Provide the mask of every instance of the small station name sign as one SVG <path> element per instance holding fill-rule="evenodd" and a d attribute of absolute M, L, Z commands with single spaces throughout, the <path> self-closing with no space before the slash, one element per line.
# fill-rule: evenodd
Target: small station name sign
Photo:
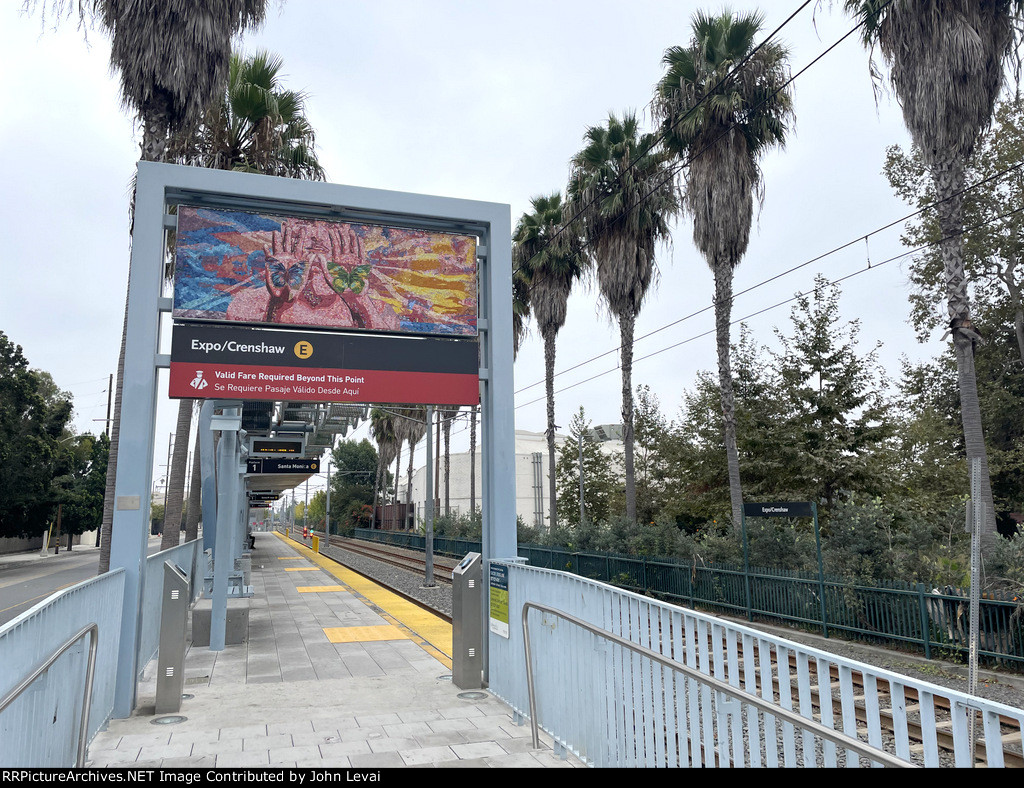
<path fill-rule="evenodd" d="M 250 502 L 264 502 L 277 501 L 281 497 L 279 493 L 267 492 L 248 492 L 248 498 Z"/>
<path fill-rule="evenodd" d="M 247 459 L 247 474 L 282 474 L 319 473 L 320 460 L 316 459 L 294 459 L 251 458 Z"/>
<path fill-rule="evenodd" d="M 811 502 L 775 502 L 773 503 L 744 503 L 744 516 L 749 517 L 814 517 L 813 508 Z"/>

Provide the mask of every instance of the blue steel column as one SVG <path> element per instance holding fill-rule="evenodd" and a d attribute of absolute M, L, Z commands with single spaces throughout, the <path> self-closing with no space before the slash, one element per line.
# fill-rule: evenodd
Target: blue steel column
<path fill-rule="evenodd" d="M 136 699 L 142 597 L 147 543 L 154 442 L 159 315 L 157 305 L 162 283 L 164 234 L 163 225 L 164 202 L 162 186 L 151 177 L 145 163 L 139 163 L 136 187 L 135 212 L 129 280 L 115 498 L 110 548 L 110 569 L 125 569 L 125 582 L 113 714 L 117 719 L 130 716 Z"/>
<path fill-rule="evenodd" d="M 481 337 L 482 486 L 483 504 L 482 552 L 485 590 L 489 593 L 488 575 L 491 559 L 514 560 L 518 559 L 517 540 L 513 358 L 511 293 L 512 285 L 511 231 L 510 209 L 505 205 L 490 210 L 488 231 L 482 240 L 486 247 L 486 258 L 481 270 L 481 315 L 485 316 L 486 328 Z M 486 685 L 490 680 L 490 650 L 488 626 L 489 596 L 485 595 L 481 613 L 483 630 L 483 678 Z"/>
<path fill-rule="evenodd" d="M 238 438 L 236 430 L 224 430 L 221 435 L 218 453 L 218 493 L 217 498 L 218 524 L 214 557 L 214 577 L 211 610 L 210 651 L 221 651 L 225 648 L 227 596 L 229 575 L 233 570 L 234 559 L 231 548 L 232 524 L 237 512 L 237 486 Z M 224 411 L 224 416 L 238 416 L 241 409 L 231 408 Z"/>
<path fill-rule="evenodd" d="M 484 498 L 483 519 L 483 546 L 485 562 L 493 558 L 513 559 L 517 557 L 513 356 L 511 292 L 512 284 L 511 227 L 509 208 L 493 210 L 487 239 L 487 258 L 481 295 L 485 298 L 487 326 L 482 349 L 482 358 L 484 369 L 482 384 L 482 433 L 484 457 L 482 476 Z"/>
<path fill-rule="evenodd" d="M 216 498 L 217 494 L 215 465 L 214 436 L 211 425 L 214 407 L 214 400 L 205 400 L 201 406 L 198 426 L 200 439 L 200 449 L 202 484 L 203 549 L 213 551 L 215 546 L 217 511 Z"/>

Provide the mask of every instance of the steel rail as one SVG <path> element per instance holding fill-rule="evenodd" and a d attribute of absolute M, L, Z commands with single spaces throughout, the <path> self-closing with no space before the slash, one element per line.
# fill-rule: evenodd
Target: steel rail
<path fill-rule="evenodd" d="M 98 624 L 92 623 L 82 628 L 61 646 L 41 665 L 6 695 L 0 702 L 0 714 L 44 673 L 73 645 L 87 635 L 91 633 L 82 711 L 79 729 L 79 736 L 76 768 L 84 768 L 86 758 L 88 725 L 94 679 L 99 629 Z"/>
<path fill-rule="evenodd" d="M 846 749 L 870 760 L 891 767 L 916 768 L 916 765 L 864 744 L 858 740 L 791 711 L 774 705 L 763 699 L 682 664 L 648 648 L 639 645 L 569 614 L 542 604 L 527 602 L 522 607 L 522 621 L 533 748 L 540 749 L 539 726 L 536 703 L 528 622 L 528 613 L 532 609 L 558 617 L 587 631 L 612 642 L 708 686 L 717 692 L 731 697 Z"/>

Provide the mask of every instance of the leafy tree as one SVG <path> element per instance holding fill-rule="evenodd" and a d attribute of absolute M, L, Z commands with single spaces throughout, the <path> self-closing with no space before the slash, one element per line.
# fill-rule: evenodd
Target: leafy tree
<path fill-rule="evenodd" d="M 587 252 L 594 262 L 599 289 L 604 303 L 619 324 L 626 511 L 627 519 L 636 520 L 632 378 L 634 326 L 656 272 L 655 252 L 657 245 L 670 237 L 669 222 L 679 213 L 679 202 L 666 153 L 658 147 L 656 134 L 641 134 L 635 114 L 628 112 L 620 119 L 610 114 L 606 125 L 589 127 L 585 136 L 586 146 L 572 158 L 567 213 L 581 215 Z"/>
<path fill-rule="evenodd" d="M 60 492 L 59 501 L 62 505 L 61 530 L 63 534 L 79 535 L 88 531 L 100 529 L 102 519 L 102 511 L 109 443 L 107 436 L 102 433 L 96 438 L 89 433 L 75 436 L 70 446 L 71 462 L 66 474 L 54 480 Z"/>
<path fill-rule="evenodd" d="M 792 408 L 790 438 L 797 438 L 796 444 L 787 447 L 792 457 L 795 487 L 803 492 L 805 499 L 820 502 L 826 514 L 837 501 L 848 497 L 855 490 L 878 492 L 882 481 L 874 476 L 873 454 L 889 436 L 885 419 L 887 379 L 877 359 L 880 342 L 866 355 L 860 355 L 857 345 L 860 321 L 854 320 L 842 325 L 839 318 L 839 288 L 818 275 L 813 292 L 799 296 L 791 314 L 793 335 L 788 337 L 776 331 L 783 348 L 778 357 L 785 396 Z"/>
<path fill-rule="evenodd" d="M 646 384 L 636 388 L 635 411 L 635 459 L 638 521 L 645 524 L 652 523 L 661 509 L 665 492 L 665 467 L 664 448 L 669 426 L 666 417 L 661 413 L 659 401 Z"/>
<path fill-rule="evenodd" d="M 545 196 L 534 196 L 531 201 L 533 212 L 523 214 L 514 231 L 513 259 L 518 272 L 527 280 L 531 310 L 537 322 L 544 345 L 547 421 L 546 435 L 550 469 L 555 469 L 555 421 L 554 376 L 557 333 L 565 323 L 568 299 L 573 287 L 584 275 L 586 264 L 579 235 L 563 223 L 563 209 L 560 192 Z M 549 475 L 549 507 L 551 528 L 558 522 L 557 509 L 556 476 L 553 470 Z"/>
<path fill-rule="evenodd" d="M 331 497 L 331 520 L 333 529 L 338 533 L 347 534 L 357 527 L 367 527 L 370 522 L 364 507 L 368 507 L 371 516 L 374 499 L 374 480 L 379 468 L 378 454 L 369 440 L 364 439 L 358 443 L 350 440 L 340 441 L 332 452 Z"/>
<path fill-rule="evenodd" d="M 965 183 L 965 169 L 982 133 L 989 127 L 1004 77 L 1004 62 L 1014 49 L 1015 29 L 1024 0 L 995 0 L 979 3 L 962 0 L 844 0 L 845 9 L 863 22 L 862 35 L 865 46 L 878 47 L 890 70 L 890 79 L 903 112 L 904 122 L 932 178 L 935 189 L 949 324 L 957 366 L 961 412 L 967 458 L 980 460 L 983 470 L 982 495 L 992 528 L 982 535 L 982 548 L 989 554 L 995 543 L 995 516 L 975 368 L 975 351 L 980 338 L 970 308 L 961 232 L 964 226 L 962 193 Z"/>
<path fill-rule="evenodd" d="M 1024 249 L 1024 218 L 1017 209 L 1024 201 L 1024 174 L 1018 165 L 1024 157 L 1024 102 L 1018 97 L 1005 100 L 996 107 L 994 125 L 980 139 L 977 149 L 967 162 L 964 178 L 970 189 L 963 194 L 964 235 L 963 250 L 965 271 L 974 301 L 988 308 L 980 322 L 987 336 L 1003 331 L 1006 323 L 1012 323 L 1020 360 L 1024 363 L 1024 271 L 1021 260 Z M 944 293 L 942 256 L 938 243 L 942 236 L 935 210 L 930 210 L 906 224 L 902 240 L 910 248 L 926 247 L 915 254 L 909 267 L 909 279 L 916 289 L 911 295 L 911 318 L 919 337 L 923 340 L 948 324 L 939 307 Z M 922 208 L 935 202 L 935 192 L 922 156 L 918 150 L 907 152 L 897 146 L 888 148 L 884 172 L 895 192 L 907 202 Z"/>
<path fill-rule="evenodd" d="M 762 178 L 758 161 L 771 147 L 782 147 L 793 115 L 788 80 L 788 49 L 772 41 L 758 45 L 755 39 L 763 26 L 763 16 L 757 12 L 740 16 L 726 10 L 717 17 L 698 12 L 692 19 L 692 40 L 687 47 L 670 47 L 662 59 L 668 70 L 657 86 L 656 113 L 661 119 L 667 148 L 688 166 L 684 206 L 694 219 L 694 241 L 715 276 L 714 300 L 723 429 L 726 449 L 733 525 L 739 527 L 743 503 L 736 430 L 736 409 L 729 355 L 733 272 L 748 248 L 755 192 L 761 198 Z"/>
<path fill-rule="evenodd" d="M 13 343 L 0 331 L 0 536 L 35 535 L 42 531 L 54 511 L 61 493 L 54 480 L 68 474 L 73 464 L 73 455 L 66 443 L 74 436 L 66 433 L 66 426 L 71 419 L 72 407 L 70 395 L 59 390 L 47 373 L 31 370 L 20 346 Z"/>
<path fill-rule="evenodd" d="M 574 528 L 581 526 L 580 497 L 580 448 L 582 443 L 582 455 L 584 523 L 606 522 L 611 514 L 611 501 L 619 481 L 607 456 L 591 438 L 591 426 L 582 406 L 570 422 L 568 438 L 560 448 L 555 472 L 560 516 L 558 521 Z"/>

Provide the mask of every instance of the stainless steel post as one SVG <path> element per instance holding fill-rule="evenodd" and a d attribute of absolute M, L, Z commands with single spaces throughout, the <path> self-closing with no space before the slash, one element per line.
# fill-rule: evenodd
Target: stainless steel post
<path fill-rule="evenodd" d="M 452 573 L 453 595 L 452 617 L 453 659 L 453 684 L 462 689 L 480 689 L 483 685 L 483 614 L 482 559 L 480 553 L 468 553 Z"/>
<path fill-rule="evenodd" d="M 173 713 L 180 710 L 182 692 L 184 685 L 184 665 L 187 616 L 191 597 L 189 579 L 179 567 L 168 560 L 164 562 L 164 573 L 160 625 L 157 681 L 155 709 L 156 714 Z"/>

